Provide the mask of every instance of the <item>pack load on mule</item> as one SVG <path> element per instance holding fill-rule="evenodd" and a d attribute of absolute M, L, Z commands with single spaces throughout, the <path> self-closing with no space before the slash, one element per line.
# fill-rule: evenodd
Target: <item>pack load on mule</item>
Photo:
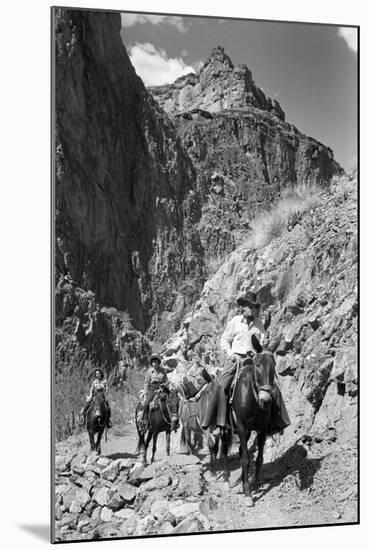
<path fill-rule="evenodd" d="M 191 365 L 184 375 L 182 379 L 181 386 L 182 392 L 185 399 L 189 399 L 195 396 L 205 385 L 211 381 L 211 378 L 208 372 L 204 366 L 202 362 L 202 358 L 205 351 L 204 346 L 200 346 L 197 351 L 198 356 L 194 363 Z"/>

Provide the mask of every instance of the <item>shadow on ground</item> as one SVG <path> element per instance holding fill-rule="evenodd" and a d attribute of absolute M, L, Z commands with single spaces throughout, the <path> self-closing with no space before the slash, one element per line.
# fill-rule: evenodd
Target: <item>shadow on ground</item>
<path fill-rule="evenodd" d="M 135 460 L 138 456 L 138 455 L 134 453 L 122 452 L 123 453 L 117 452 L 119 453 L 115 453 L 108 455 L 106 455 L 106 458 L 114 460 L 119 459 L 134 458 Z"/>
<path fill-rule="evenodd" d="M 50 529 L 49 525 L 19 525 L 19 527 L 23 530 L 28 532 L 32 534 L 38 538 L 45 541 L 50 542 Z"/>
<path fill-rule="evenodd" d="M 263 464 L 260 475 L 260 484 L 257 488 L 259 494 L 255 496 L 255 500 L 259 500 L 275 487 L 279 486 L 287 476 L 292 475 L 296 480 L 296 484 L 299 490 L 306 490 L 313 484 L 315 474 L 320 468 L 321 463 L 324 457 L 318 458 L 308 458 L 306 449 L 302 444 L 294 443 L 282 456 L 270 463 Z M 230 473 L 237 471 L 241 474 L 241 468 L 238 453 L 229 456 L 228 461 Z M 215 471 L 217 478 L 221 477 L 223 470 L 223 461 L 218 457 L 216 464 Z M 254 472 L 254 456 L 250 451 L 250 463 L 249 474 L 250 478 Z M 240 484 L 240 478 L 236 481 L 230 484 L 233 486 Z M 206 469 L 210 469 L 209 463 L 206 463 Z"/>

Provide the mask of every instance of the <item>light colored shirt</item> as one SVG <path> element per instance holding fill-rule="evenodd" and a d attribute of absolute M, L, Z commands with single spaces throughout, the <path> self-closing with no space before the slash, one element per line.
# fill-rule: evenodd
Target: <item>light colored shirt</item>
<path fill-rule="evenodd" d="M 145 391 L 152 385 L 158 385 L 169 382 L 168 381 L 168 379 L 167 374 L 164 368 L 160 366 L 156 367 L 158 368 L 150 367 L 148 370 L 145 377 L 144 387 Z"/>
<path fill-rule="evenodd" d="M 107 382 L 105 379 L 100 380 L 96 378 L 92 383 L 90 391 L 90 393 L 87 397 L 87 400 L 91 400 L 96 393 L 96 392 L 101 391 L 103 391 L 105 395 L 106 394 L 108 389 Z"/>
<path fill-rule="evenodd" d="M 235 353 L 244 355 L 249 351 L 255 352 L 255 349 L 252 344 L 251 338 L 253 334 L 256 336 L 261 344 L 265 338 L 266 332 L 260 319 L 256 317 L 249 325 L 243 315 L 236 315 L 228 324 L 220 340 L 220 348 L 226 353 L 228 357 Z"/>

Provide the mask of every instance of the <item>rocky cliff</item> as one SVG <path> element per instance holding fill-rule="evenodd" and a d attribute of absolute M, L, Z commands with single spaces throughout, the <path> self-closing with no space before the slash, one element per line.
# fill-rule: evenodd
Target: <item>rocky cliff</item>
<path fill-rule="evenodd" d="M 245 65 L 236 67 L 221 47 L 216 48 L 198 74 L 187 75 L 171 85 L 146 90 L 134 71 L 120 38 L 119 14 L 58 9 L 55 18 L 55 148 L 56 254 L 54 412 L 57 443 L 55 500 L 56 536 L 58 541 L 113 537 L 311 525 L 356 521 L 357 375 L 357 180 L 343 175 L 330 148 L 303 134 L 287 121 L 279 102 L 266 97 Z M 281 438 L 267 441 L 262 488 L 256 499 L 255 513 L 245 513 L 243 495 L 229 492 L 208 476 L 206 454 L 200 458 L 179 454 L 179 437 L 173 434 L 175 455 L 164 460 L 164 448 L 158 449 L 159 462 L 145 469 L 134 452 L 137 440 L 132 416 L 148 355 L 154 347 L 161 352 L 172 382 L 177 385 L 193 354 L 205 347 L 204 363 L 214 374 L 224 361 L 218 342 L 227 323 L 235 313 L 235 298 L 242 289 L 255 289 L 262 306 L 262 319 L 269 333 L 270 348 L 275 354 L 278 380 L 292 423 Z M 93 369 L 101 366 L 108 375 L 114 428 L 100 458 L 89 455 L 86 434 L 67 437 L 75 428 L 74 413 L 81 407 Z M 139 375 L 128 404 L 127 371 Z M 238 474 L 239 460 L 235 450 L 233 474 Z"/>
<path fill-rule="evenodd" d="M 316 427 L 326 408 L 330 420 L 336 405 L 325 407 L 326 394 L 336 400 L 330 376 L 334 372 L 344 399 L 350 401 L 355 381 L 356 312 L 355 279 L 355 199 L 352 188 L 343 196 L 344 179 L 330 185 L 333 176 L 342 173 L 329 148 L 303 135 L 288 122 L 279 103 L 269 98 L 255 85 L 250 70 L 244 65 L 236 67 L 221 47 L 216 48 L 198 74 L 183 77 L 171 85 L 146 90 L 132 66 L 120 38 L 120 20 L 117 14 L 56 9 L 55 27 L 56 269 L 56 345 L 57 373 L 65 377 L 73 371 L 79 375 L 97 364 L 113 374 L 121 361 L 129 366 L 144 360 L 155 341 L 163 342 L 182 325 L 179 333 L 165 345 L 167 366 L 173 369 L 201 339 L 209 343 L 208 363 L 216 365 L 221 359 L 216 348 L 237 291 L 244 286 L 257 288 L 266 313 L 272 318 L 270 328 L 286 393 L 304 387 L 304 397 L 289 398 L 300 424 L 294 426 L 299 433 Z M 273 202 L 277 212 L 277 201 L 305 186 L 305 204 L 271 225 L 263 213 Z M 200 301 L 196 302 L 207 276 L 216 274 L 206 282 Z M 265 228 L 257 229 L 257 220 L 265 220 Z M 258 238 L 267 228 L 270 237 Z M 344 407 L 354 413 L 355 407 Z M 83 395 L 82 385 L 77 400 Z"/>
<path fill-rule="evenodd" d="M 176 80 L 173 84 L 149 88 L 153 96 L 161 106 L 174 120 L 181 139 L 196 167 L 203 177 L 206 186 L 205 215 L 203 219 L 201 234 L 208 265 L 214 257 L 222 258 L 225 251 L 231 251 L 237 243 L 237 235 L 244 236 L 250 220 L 259 210 L 269 207 L 285 187 L 304 182 L 327 185 L 333 176 L 344 172 L 334 160 L 332 150 L 315 139 L 305 136 L 293 125 L 285 121 L 285 114 L 277 100 L 267 97 L 261 89 L 256 86 L 251 72 L 246 65 L 235 66 L 222 47 L 217 46 L 198 73 L 186 75 Z"/>
<path fill-rule="evenodd" d="M 55 31 L 56 149 L 56 267 L 58 275 L 68 275 L 80 288 L 93 291 L 99 303 L 129 312 L 136 329 L 143 331 L 150 329 L 158 336 L 162 317 L 166 328 L 175 326 L 176 311 L 180 313 L 203 282 L 203 259 L 202 246 L 196 226 L 201 214 L 195 191 L 196 175 L 190 159 L 182 146 L 171 121 L 146 91 L 141 81 L 136 75 L 121 41 L 119 13 L 56 10 Z M 181 285 L 188 290 L 181 293 Z"/>
<path fill-rule="evenodd" d="M 328 188 L 317 193 L 313 202 L 308 199 L 306 211 L 296 209 L 286 216 L 277 236 L 274 216 L 264 219 L 262 226 L 255 226 L 252 237 L 233 252 L 204 286 L 201 298 L 184 321 L 181 329 L 166 344 L 165 359 L 173 370 L 172 379 L 176 383 L 185 369 L 188 350 L 196 351 L 200 342 L 207 348 L 206 361 L 213 372 L 224 359 L 218 343 L 228 320 L 235 314 L 235 297 L 244 289 L 255 289 L 263 309 L 263 321 L 269 332 L 271 349 L 277 358 L 278 381 L 281 387 L 292 422 L 277 448 L 287 447 L 306 434 L 319 440 L 324 438 L 339 442 L 356 441 L 357 431 L 357 180 L 344 178 L 336 181 Z M 294 199 L 290 196 L 283 203 L 283 210 Z M 268 236 L 268 224 L 274 228 Z"/>

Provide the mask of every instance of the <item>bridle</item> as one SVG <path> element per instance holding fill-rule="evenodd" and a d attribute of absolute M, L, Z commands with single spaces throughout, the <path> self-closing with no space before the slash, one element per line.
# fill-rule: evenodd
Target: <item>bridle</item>
<path fill-rule="evenodd" d="M 104 415 L 99 416 L 95 414 L 95 419 L 98 426 L 100 428 L 104 427 L 106 423 L 106 419 L 105 417 L 107 410 L 107 406 L 105 402 L 105 399 L 103 399 L 104 407 Z M 91 404 L 91 409 L 96 399 L 96 397 L 95 397 Z M 103 417 L 103 420 L 100 419 Z M 88 410 L 90 410 L 89 408 Z M 100 405 L 99 406 L 100 408 Z"/>
<path fill-rule="evenodd" d="M 270 384 L 266 384 L 260 385 L 257 379 L 256 369 L 257 367 L 257 356 L 255 356 L 252 363 L 251 368 L 251 383 L 254 395 L 256 402 L 260 405 L 262 401 L 261 398 L 261 392 L 267 393 L 270 397 L 272 396 L 273 386 Z"/>

